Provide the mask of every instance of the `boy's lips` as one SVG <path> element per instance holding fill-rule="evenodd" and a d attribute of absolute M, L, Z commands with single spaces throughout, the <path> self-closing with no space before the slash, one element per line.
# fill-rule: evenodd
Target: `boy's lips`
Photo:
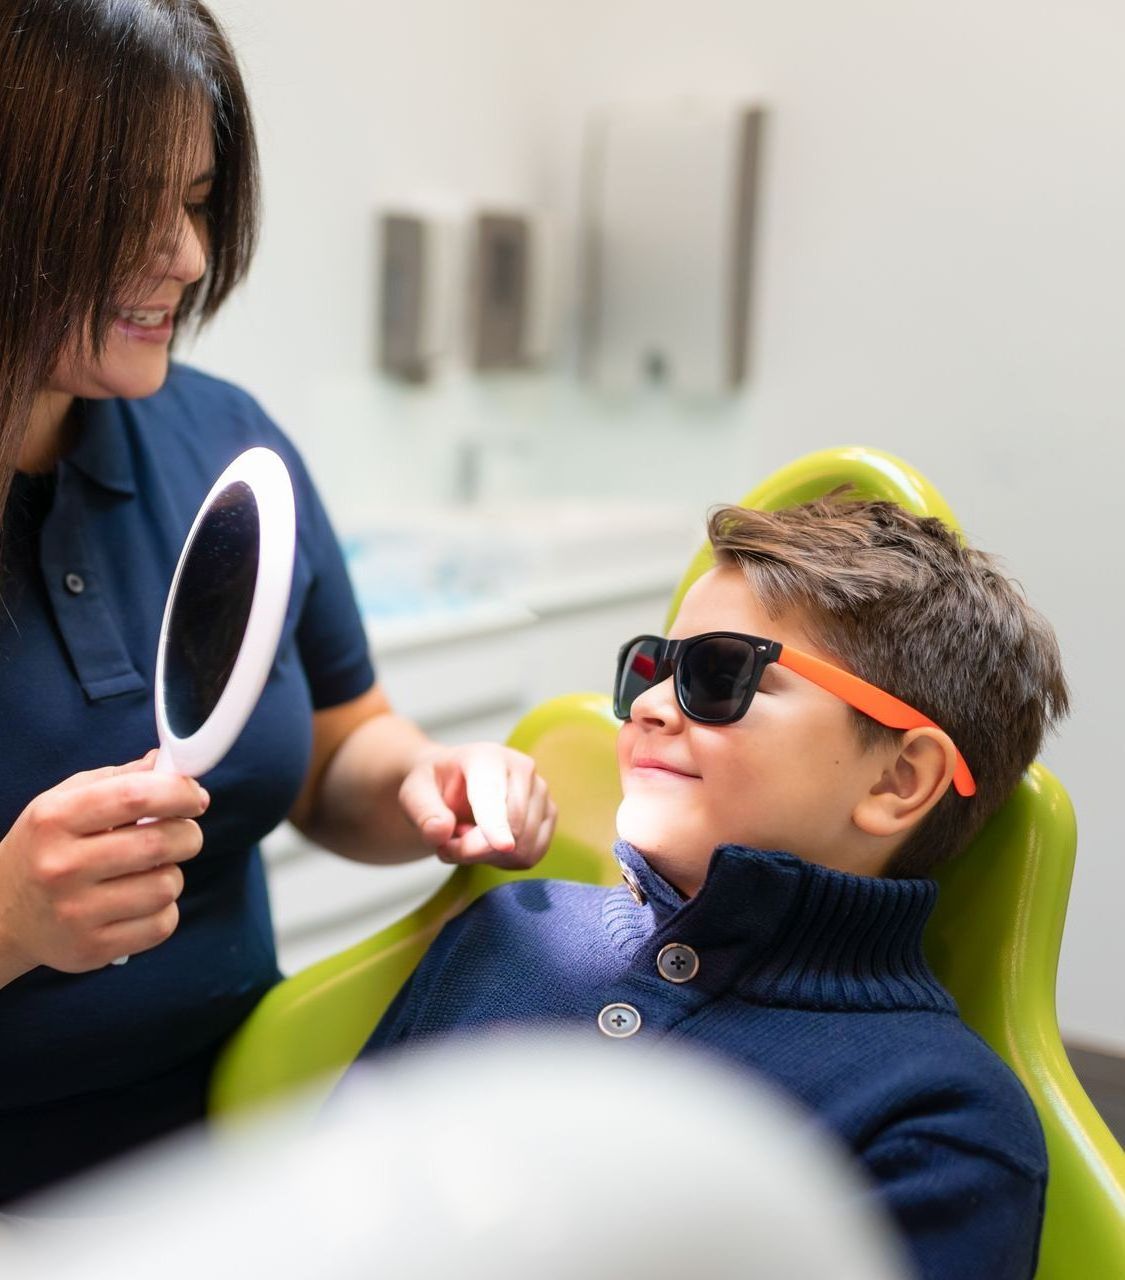
<path fill-rule="evenodd" d="M 678 766 L 668 761 L 650 757 L 638 757 L 631 762 L 631 768 L 634 772 L 639 770 L 657 772 L 692 779 L 698 779 L 700 775 Z"/>

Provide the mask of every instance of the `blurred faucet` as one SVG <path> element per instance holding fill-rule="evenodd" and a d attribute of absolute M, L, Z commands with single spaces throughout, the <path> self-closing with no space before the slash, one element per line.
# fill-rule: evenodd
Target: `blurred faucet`
<path fill-rule="evenodd" d="M 454 444 L 451 499 L 459 505 L 477 505 L 483 500 L 518 497 L 530 478 L 526 473 L 533 452 L 529 439 L 510 435 L 487 437 L 464 435 Z"/>
<path fill-rule="evenodd" d="M 483 465 L 483 446 L 478 436 L 463 436 L 455 443 L 454 462 L 452 478 L 452 500 L 461 505 L 470 505 L 478 503 L 481 497 Z"/>

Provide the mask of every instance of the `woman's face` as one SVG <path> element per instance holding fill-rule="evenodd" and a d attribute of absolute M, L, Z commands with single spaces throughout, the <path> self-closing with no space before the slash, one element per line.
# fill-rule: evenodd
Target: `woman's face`
<path fill-rule="evenodd" d="M 211 122 L 209 117 L 201 121 L 195 136 L 189 186 L 184 192 L 176 226 L 172 228 L 148 271 L 124 292 L 103 351 L 96 357 L 87 351 L 71 350 L 63 354 L 45 389 L 57 396 L 92 398 L 138 398 L 150 395 L 161 387 L 168 373 L 170 345 L 178 309 L 186 289 L 201 278 L 206 270 L 209 247 L 206 224 L 206 201 L 213 181 L 214 153 Z"/>

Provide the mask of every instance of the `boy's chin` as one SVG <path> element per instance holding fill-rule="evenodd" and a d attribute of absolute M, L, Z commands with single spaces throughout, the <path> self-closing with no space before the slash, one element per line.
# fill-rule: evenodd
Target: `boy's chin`
<path fill-rule="evenodd" d="M 627 842 L 643 854 L 661 854 L 675 851 L 684 842 L 677 838 L 676 827 L 661 816 L 650 802 L 626 795 L 617 810 L 616 825 L 618 838 Z"/>

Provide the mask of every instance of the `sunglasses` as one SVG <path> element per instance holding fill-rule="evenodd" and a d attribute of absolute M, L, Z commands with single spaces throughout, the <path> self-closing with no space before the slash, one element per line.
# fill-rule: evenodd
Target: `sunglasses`
<path fill-rule="evenodd" d="M 745 716 L 767 665 L 775 662 L 811 681 L 886 727 L 903 731 L 921 727 L 940 728 L 932 720 L 887 692 L 830 663 L 776 641 L 734 632 L 710 632 L 675 641 L 645 634 L 628 641 L 619 652 L 614 689 L 614 713 L 620 720 L 628 720 L 637 697 L 673 675 L 677 703 L 687 717 L 702 724 L 721 725 L 733 723 Z M 953 783 L 958 794 L 966 797 L 975 794 L 976 782 L 957 747 Z"/>

